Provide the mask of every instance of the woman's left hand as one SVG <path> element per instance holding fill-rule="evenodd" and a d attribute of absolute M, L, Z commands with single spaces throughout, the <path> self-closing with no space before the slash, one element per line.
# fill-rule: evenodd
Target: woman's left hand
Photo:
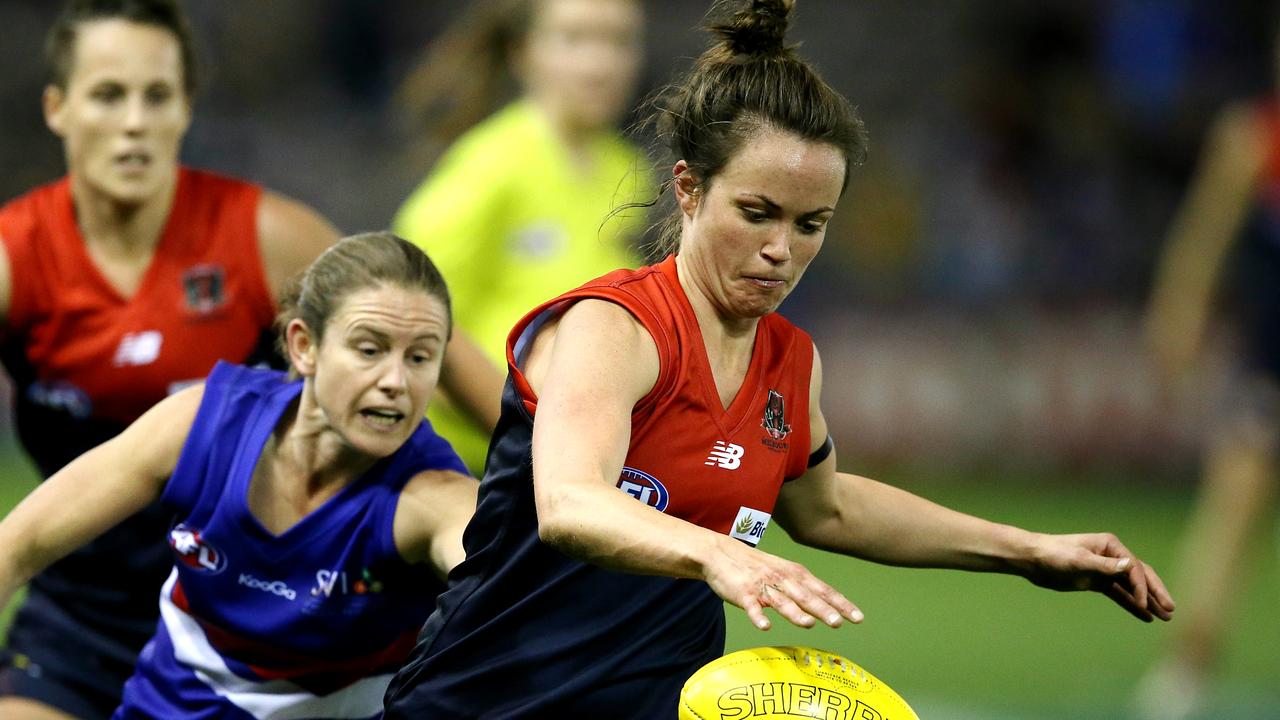
<path fill-rule="evenodd" d="M 1091 590 L 1103 593 L 1140 620 L 1150 622 L 1156 618 L 1166 621 L 1171 619 L 1176 605 L 1156 571 L 1138 558 L 1110 532 L 1067 535 L 1038 535 L 1033 558 L 1022 569 L 1022 574 L 1038 586 L 1061 591 Z"/>

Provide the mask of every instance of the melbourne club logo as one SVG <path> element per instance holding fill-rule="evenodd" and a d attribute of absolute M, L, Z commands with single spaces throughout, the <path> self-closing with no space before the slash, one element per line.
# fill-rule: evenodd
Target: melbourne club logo
<path fill-rule="evenodd" d="M 664 485 L 652 475 L 630 467 L 624 467 L 617 484 L 619 489 L 647 505 L 661 512 L 665 511 L 669 501 L 669 494 Z"/>
<path fill-rule="evenodd" d="M 704 464 L 710 466 L 717 466 L 722 469 L 735 470 L 740 467 L 745 450 L 742 446 L 724 441 L 716 441 L 714 446 Z"/>
<path fill-rule="evenodd" d="M 787 451 L 790 445 L 784 440 L 792 430 L 791 426 L 785 422 L 785 408 L 783 396 L 775 390 L 769 390 L 763 416 L 762 426 L 767 432 L 770 437 L 761 439 L 762 444 L 774 451 Z"/>
<path fill-rule="evenodd" d="M 225 272 L 222 266 L 214 264 L 200 264 L 187 269 L 182 277 L 186 307 L 191 312 L 198 315 L 208 315 L 224 305 L 225 301 Z"/>
<path fill-rule="evenodd" d="M 187 527 L 185 524 L 180 523 L 170 531 L 168 540 L 179 561 L 191 568 L 200 572 L 219 573 L 226 567 L 226 556 L 202 537 L 201 531 Z"/>

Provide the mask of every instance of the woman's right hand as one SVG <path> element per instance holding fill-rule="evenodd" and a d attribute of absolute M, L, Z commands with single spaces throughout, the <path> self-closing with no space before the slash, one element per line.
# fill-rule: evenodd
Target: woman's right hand
<path fill-rule="evenodd" d="M 863 613 L 841 593 L 811 573 L 805 566 L 751 547 L 737 540 L 726 536 L 712 548 L 709 558 L 703 564 L 703 578 L 718 596 L 744 610 L 755 626 L 761 630 L 767 630 L 772 626 L 763 609 L 770 606 L 792 624 L 806 628 L 821 622 L 831 627 L 839 627 L 846 620 L 855 623 L 862 622 Z"/>

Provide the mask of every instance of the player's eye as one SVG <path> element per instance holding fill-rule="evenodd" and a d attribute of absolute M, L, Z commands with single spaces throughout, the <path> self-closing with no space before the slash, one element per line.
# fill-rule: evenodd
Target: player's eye
<path fill-rule="evenodd" d="M 146 99 L 149 104 L 154 105 L 160 105 L 166 102 L 173 97 L 173 91 L 168 85 L 160 84 L 148 86 L 146 93 Z"/>
<path fill-rule="evenodd" d="M 96 101 L 107 103 L 118 101 L 124 96 L 124 89 L 120 85 L 112 83 L 95 86 L 89 93 L 91 98 Z"/>

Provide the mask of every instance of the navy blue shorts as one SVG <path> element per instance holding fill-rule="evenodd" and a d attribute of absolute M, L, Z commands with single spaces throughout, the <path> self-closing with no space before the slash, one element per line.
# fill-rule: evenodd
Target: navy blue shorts
<path fill-rule="evenodd" d="M 612 720 L 677 720 L 679 696 L 685 677 L 672 675 L 663 677 L 639 676 L 621 680 L 604 687 L 595 687 L 569 697 L 559 688 L 548 688 L 548 695 L 558 696 L 554 702 L 544 702 L 542 698 L 525 698 L 525 703 L 504 703 L 503 689 L 499 681 L 486 698 L 477 698 L 472 705 L 455 698 L 447 704 L 440 703 L 433 688 L 428 685 L 407 690 L 395 699 L 388 695 L 384 720 L 538 720 L 542 718 L 608 718 Z M 523 705 L 518 709 L 511 705 Z"/>
<path fill-rule="evenodd" d="M 136 650 L 84 627 L 76 627 L 60 619 L 52 621 L 45 603 L 29 598 L 18 613 L 9 631 L 7 647 L 0 649 L 0 696 L 21 697 L 40 702 L 79 718 L 90 720 L 107 720 L 120 703 L 124 683 L 132 674 Z"/>

